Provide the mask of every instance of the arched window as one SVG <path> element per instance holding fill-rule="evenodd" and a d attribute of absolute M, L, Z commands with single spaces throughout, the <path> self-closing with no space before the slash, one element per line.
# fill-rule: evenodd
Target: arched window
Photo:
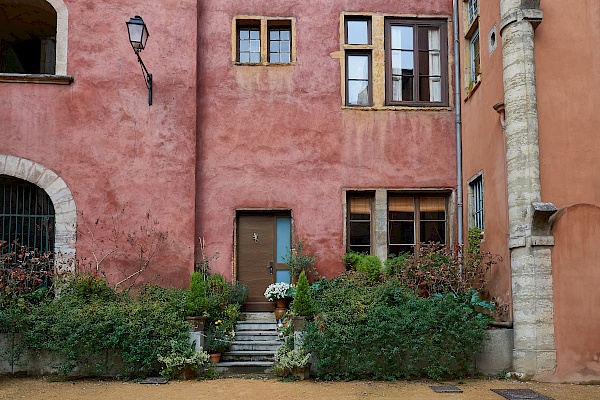
<path fill-rule="evenodd" d="M 42 253 L 53 252 L 55 236 L 55 211 L 51 199 L 43 189 L 27 181 L 7 176 L 0 175 L 0 240 L 9 244 L 15 242 L 30 249 L 36 249 Z"/>
<path fill-rule="evenodd" d="M 0 73 L 9 74 L 37 74 L 66 75 L 67 33 L 68 25 L 67 10 L 62 0 L 2 0 L 0 4 Z"/>

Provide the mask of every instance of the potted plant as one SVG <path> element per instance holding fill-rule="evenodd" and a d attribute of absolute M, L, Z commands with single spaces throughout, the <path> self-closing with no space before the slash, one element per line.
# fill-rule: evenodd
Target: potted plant
<path fill-rule="evenodd" d="M 288 253 L 286 260 L 287 265 L 290 270 L 291 280 L 292 284 L 296 284 L 297 281 L 301 272 L 304 271 L 308 273 L 312 272 L 315 261 L 319 253 L 313 256 L 310 255 L 312 249 L 311 246 L 306 246 L 300 239 Z"/>
<path fill-rule="evenodd" d="M 222 353 L 226 352 L 230 346 L 235 336 L 234 330 L 228 331 L 224 325 L 222 320 L 216 320 L 214 326 L 211 326 L 208 332 L 206 342 L 206 349 L 210 355 L 211 362 L 215 363 L 219 362 Z"/>
<path fill-rule="evenodd" d="M 192 272 L 190 287 L 185 307 L 186 320 L 190 322 L 193 331 L 203 331 L 209 307 L 209 300 L 206 291 L 206 283 L 201 272 Z"/>
<path fill-rule="evenodd" d="M 314 310 L 313 312 L 312 300 L 310 296 L 308 280 L 304 271 L 302 271 L 299 277 L 296 289 L 296 294 L 291 306 L 294 315 L 293 322 L 295 330 L 303 330 L 307 318 L 313 316 Z"/>
<path fill-rule="evenodd" d="M 274 373 L 278 376 L 282 377 L 293 376 L 301 380 L 303 380 L 309 377 L 309 364 L 310 354 L 305 352 L 303 348 L 299 345 L 295 350 L 285 345 L 279 348 L 275 358 L 275 362 L 273 368 Z"/>
<path fill-rule="evenodd" d="M 189 346 L 184 345 L 179 341 L 175 340 L 171 340 L 171 350 L 169 354 L 163 355 L 158 354 L 158 361 L 164 364 L 164 368 L 160 372 L 161 376 L 171 379 L 179 377 L 185 379 L 193 379 L 199 369 L 209 361 L 209 354 L 201 349 L 197 352 Z"/>
<path fill-rule="evenodd" d="M 290 285 L 284 282 L 278 282 L 269 285 L 264 292 L 264 296 L 270 301 L 276 301 L 276 306 L 275 315 L 277 320 L 281 319 L 287 310 L 286 298 L 289 290 L 290 289 Z"/>

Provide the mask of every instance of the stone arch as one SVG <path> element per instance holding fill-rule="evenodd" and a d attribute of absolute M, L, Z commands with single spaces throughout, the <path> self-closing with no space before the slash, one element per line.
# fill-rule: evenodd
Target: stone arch
<path fill-rule="evenodd" d="M 73 270 L 76 246 L 76 232 L 77 214 L 75 202 L 72 194 L 66 183 L 54 171 L 28 159 L 9 155 L 0 154 L 0 175 L 5 175 L 21 179 L 36 185 L 44 190 L 52 201 L 55 211 L 55 241 L 56 263 L 57 267 L 62 270 Z"/>

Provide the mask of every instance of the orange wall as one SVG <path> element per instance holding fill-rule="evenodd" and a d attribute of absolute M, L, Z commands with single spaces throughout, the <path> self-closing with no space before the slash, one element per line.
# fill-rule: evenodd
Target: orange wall
<path fill-rule="evenodd" d="M 484 215 L 485 237 L 481 247 L 486 251 L 502 257 L 502 261 L 493 266 L 488 287 L 490 295 L 507 305 L 511 303 L 510 258 L 508 250 L 508 228 L 505 154 L 505 140 L 499 114 L 492 107 L 503 100 L 502 63 L 502 49 L 499 28 L 499 7 L 497 2 L 480 2 L 480 20 L 479 24 L 481 55 L 481 82 L 470 94 L 466 89 L 469 83 L 468 66 L 468 55 L 464 50 L 470 43 L 463 38 L 466 30 L 466 15 L 461 21 L 461 54 L 463 99 L 462 108 L 462 140 L 463 160 L 464 226 L 468 226 L 468 216 L 470 212 L 468 200 L 468 179 L 483 171 L 484 189 Z M 497 48 L 490 54 L 488 48 L 488 34 L 496 24 Z"/>

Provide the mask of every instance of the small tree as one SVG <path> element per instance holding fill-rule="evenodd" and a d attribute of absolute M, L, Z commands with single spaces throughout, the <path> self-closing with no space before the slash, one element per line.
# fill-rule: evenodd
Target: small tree
<path fill-rule="evenodd" d="M 208 302 L 209 302 L 206 291 L 206 283 L 201 272 L 193 272 L 191 278 L 190 288 L 186 304 L 186 316 L 206 316 L 208 309 Z"/>
<path fill-rule="evenodd" d="M 292 309 L 295 314 L 301 316 L 313 316 L 313 311 L 312 300 L 310 296 L 309 289 L 309 285 L 308 280 L 304 271 L 302 271 L 299 277 L 297 287 L 296 295 L 292 304 Z"/>

